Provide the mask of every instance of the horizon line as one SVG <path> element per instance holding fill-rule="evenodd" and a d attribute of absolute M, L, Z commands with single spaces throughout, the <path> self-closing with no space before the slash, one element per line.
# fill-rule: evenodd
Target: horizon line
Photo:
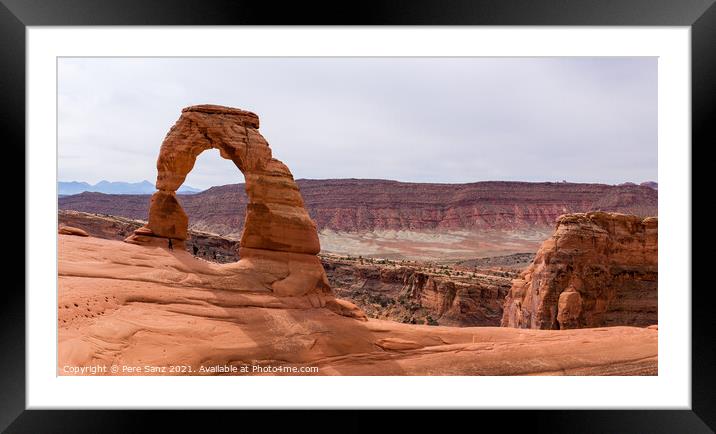
<path fill-rule="evenodd" d="M 458 182 L 424 181 L 406 181 L 394 179 L 382 178 L 362 178 L 348 177 L 346 178 L 293 178 L 296 181 L 375 181 L 392 182 L 406 184 L 427 184 L 450 185 L 456 185 L 503 182 L 510 183 L 541 184 L 579 184 L 602 185 L 614 186 L 631 185 L 641 185 L 649 183 L 659 184 L 657 180 L 647 180 L 639 182 L 629 181 L 625 181 L 620 183 L 592 182 L 584 181 L 552 180 L 533 181 L 519 180 L 499 180 L 501 179 Z M 140 184 L 145 182 L 154 185 L 155 183 L 146 179 L 138 181 L 125 181 L 119 180 L 111 181 L 103 179 L 94 183 L 86 181 L 68 180 L 59 180 L 58 178 L 57 183 L 84 183 L 93 186 L 103 182 L 114 183 Z M 214 187 L 219 187 L 229 185 L 234 185 L 245 184 L 245 182 L 234 182 L 225 184 L 213 185 L 202 189 L 207 190 Z M 179 187 L 188 187 L 196 189 L 202 188 L 184 184 Z"/>

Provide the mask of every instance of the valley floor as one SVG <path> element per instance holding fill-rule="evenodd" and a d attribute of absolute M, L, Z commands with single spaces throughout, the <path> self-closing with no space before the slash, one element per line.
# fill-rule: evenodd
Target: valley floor
<path fill-rule="evenodd" d="M 525 252 L 535 252 L 543 241 L 551 235 L 553 228 L 549 226 L 532 227 L 515 230 L 444 230 L 438 231 L 378 230 L 366 232 L 338 232 L 326 229 L 320 231 L 319 236 L 323 252 L 332 254 L 395 259 L 426 260 L 446 260 L 450 261 L 508 255 Z"/>

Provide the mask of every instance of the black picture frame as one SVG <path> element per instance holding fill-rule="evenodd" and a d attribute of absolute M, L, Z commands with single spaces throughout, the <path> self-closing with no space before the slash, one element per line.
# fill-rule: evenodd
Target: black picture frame
<path fill-rule="evenodd" d="M 545 25 L 572 26 L 690 26 L 692 41 L 692 151 L 716 143 L 713 124 L 716 116 L 716 7 L 713 0 L 571 0 L 553 1 L 535 0 L 368 2 L 343 3 L 299 2 L 152 0 L 107 1 L 93 0 L 0 0 L 0 128 L 6 165 L 16 171 L 8 180 L 16 182 L 3 194 L 17 208 L 23 203 L 23 220 L 17 214 L 6 220 L 5 246 L 14 246 L 8 256 L 26 266 L 25 236 L 30 229 L 25 222 L 25 189 L 20 190 L 16 180 L 25 176 L 25 137 L 25 31 L 27 26 L 190 25 Z M 461 424 L 471 422 L 476 429 L 503 425 L 511 430 L 562 432 L 714 432 L 716 428 L 716 384 L 713 379 L 716 368 L 716 316 L 712 312 L 713 289 L 709 286 L 695 288 L 668 288 L 692 294 L 692 410 L 596 410 L 480 411 L 479 415 L 469 414 Z M 25 275 L 9 271 L 0 302 L 0 430 L 13 433 L 86 432 L 143 432 L 159 421 L 165 432 L 172 426 L 186 426 L 190 418 L 200 417 L 204 421 L 202 431 L 211 432 L 221 427 L 244 430 L 248 428 L 245 412 L 239 417 L 233 412 L 135 411 L 101 410 L 46 411 L 25 409 Z M 283 424 L 293 430 L 305 427 L 312 430 L 351 431 L 372 425 L 373 412 L 348 411 L 340 413 L 341 424 L 329 423 L 313 414 L 294 412 L 284 418 L 262 412 L 256 417 L 270 424 L 269 432 L 276 431 Z M 411 425 L 426 427 L 437 418 L 432 412 L 412 412 L 390 422 L 380 422 L 382 428 L 408 430 Z M 459 430 L 454 414 L 440 414 L 437 419 L 448 422 Z M 694 264 L 703 268 L 709 258 L 692 254 Z M 539 391 L 520 391 L 533 394 L 539 400 Z"/>

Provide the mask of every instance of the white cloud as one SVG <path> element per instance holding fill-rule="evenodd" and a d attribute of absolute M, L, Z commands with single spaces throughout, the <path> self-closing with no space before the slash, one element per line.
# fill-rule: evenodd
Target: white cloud
<path fill-rule="evenodd" d="M 184 106 L 206 103 L 229 105 L 257 112 L 261 119 L 261 131 L 271 145 L 275 156 L 287 163 L 296 178 L 376 178 L 432 182 L 467 182 L 485 180 L 569 181 L 616 183 L 657 179 L 657 58 L 146 58 L 64 58 L 59 61 L 59 179 L 96 182 L 102 179 L 132 181 L 156 178 L 155 160 L 162 140 Z M 242 175 L 216 152 L 203 154 L 185 183 L 199 188 L 242 181 Z"/>

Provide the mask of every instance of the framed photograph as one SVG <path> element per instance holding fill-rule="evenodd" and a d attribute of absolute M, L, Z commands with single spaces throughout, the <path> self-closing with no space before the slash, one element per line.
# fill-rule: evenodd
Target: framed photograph
<path fill-rule="evenodd" d="M 534 429 L 535 418 L 552 432 L 712 432 L 716 426 L 714 332 L 708 292 L 692 285 L 692 148 L 713 142 L 716 12 L 713 1 L 660 2 L 470 2 L 361 5 L 352 15 L 305 5 L 152 3 L 28 2 L 2 0 L 3 127 L 15 160 L 23 160 L 25 189 L 11 188 L 11 204 L 24 204 L 24 231 L 16 230 L 20 206 L 7 207 L 15 217 L 7 256 L 23 258 L 25 274 L 14 273 L 4 301 L 0 426 L 8 432 L 137 432 L 150 420 L 183 424 L 196 413 L 133 410 L 342 409 L 358 427 L 371 409 L 470 409 L 497 423 L 514 411 L 514 429 Z M 223 412 L 213 422 L 217 430 L 236 417 Z M 411 419 L 421 426 L 431 415 L 421 412 Z M 316 417 L 304 413 L 285 423 Z"/>

